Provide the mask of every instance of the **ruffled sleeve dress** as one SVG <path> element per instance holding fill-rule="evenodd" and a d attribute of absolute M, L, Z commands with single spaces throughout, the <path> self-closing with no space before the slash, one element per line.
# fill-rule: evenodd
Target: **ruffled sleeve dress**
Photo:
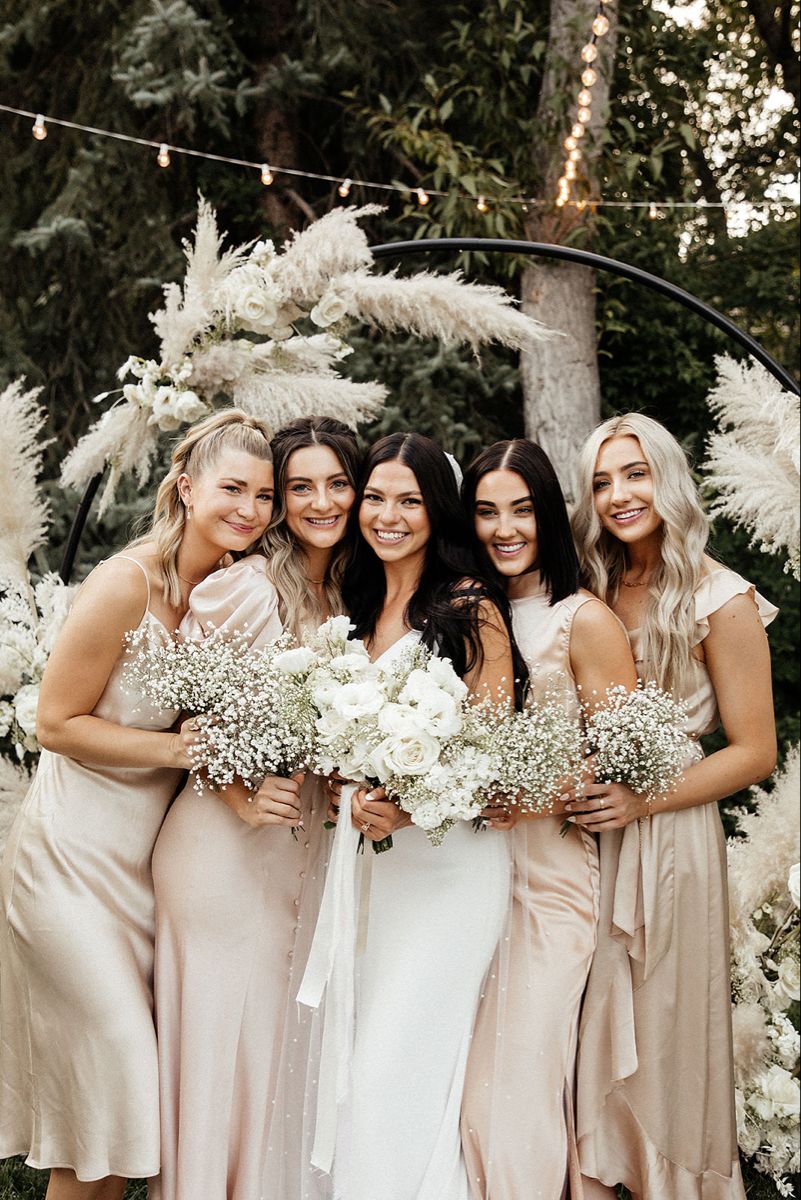
<path fill-rule="evenodd" d="M 610 1186 L 623 1183 L 642 1200 L 743 1200 L 734 1109 L 729 942 L 725 836 L 716 802 L 661 814 L 600 836 L 601 904 L 598 941 L 582 1012 L 578 1061 L 577 1126 L 582 1174 Z M 709 617 L 737 595 L 751 595 L 766 626 L 779 611 L 758 594 L 749 582 L 722 566 L 704 577 L 695 595 L 695 645 L 709 633 Z M 687 732 L 696 744 L 691 763 L 704 755 L 697 740 L 719 727 L 715 693 L 705 664 L 694 658 L 694 682 L 683 698 L 688 704 Z M 629 631 L 636 660 L 642 659 L 637 630 Z"/>
<path fill-rule="evenodd" d="M 151 857 L 155 840 L 182 773 L 171 769 L 100 767 L 44 750 L 36 776 L 12 830 L 0 871 L 0 1158 L 23 1154 L 34 1168 L 70 1167 L 80 1179 L 151 1177 L 159 1171 L 159 1121 L 156 1042 L 152 1006 L 154 911 Z M 115 666 L 92 715 L 121 726 L 167 731 L 179 714 L 158 710 L 123 686 L 124 652 Z M 139 627 L 160 639 L 168 633 L 147 607 Z"/>
<path fill-rule="evenodd" d="M 212 790 L 196 791 L 191 780 L 173 803 L 157 842 L 153 863 L 156 898 L 156 993 L 162 1121 L 162 1173 L 150 1193 L 161 1200 L 256 1200 L 263 1195 L 263 1172 L 289 995 L 289 983 L 299 910 L 307 873 L 314 784 L 304 788 L 305 828 L 294 837 L 288 826 L 250 827 Z M 213 574 L 194 589 L 181 632 L 190 637 L 202 637 L 214 630 L 245 633 L 253 649 L 269 643 L 281 634 L 277 594 L 267 575 L 266 559 L 255 554 Z"/>

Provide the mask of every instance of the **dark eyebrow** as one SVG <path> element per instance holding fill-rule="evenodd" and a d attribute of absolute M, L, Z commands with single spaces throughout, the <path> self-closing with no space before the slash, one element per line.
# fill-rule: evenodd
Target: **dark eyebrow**
<path fill-rule="evenodd" d="M 636 466 L 644 466 L 648 468 L 649 464 L 643 460 L 640 460 L 627 464 L 620 469 L 624 470 L 628 470 Z M 609 474 L 609 471 L 596 471 L 593 477 L 596 477 L 600 475 Z"/>
<path fill-rule="evenodd" d="M 287 478 L 287 483 L 299 482 L 310 483 L 313 481 L 308 477 L 295 476 Z M 326 477 L 326 482 L 340 478 L 348 478 L 346 472 L 343 470 Z"/>
<path fill-rule="evenodd" d="M 403 499 L 413 497 L 418 498 L 422 500 L 422 494 L 418 491 L 408 491 L 410 492 L 399 493 L 396 498 L 399 499 Z M 372 492 L 383 496 L 385 494 L 380 488 L 368 486 L 364 488 L 365 493 Z"/>
<path fill-rule="evenodd" d="M 222 482 L 234 483 L 239 486 L 246 487 L 248 486 L 247 481 L 230 477 L 223 477 Z M 271 490 L 272 485 L 264 485 L 263 490 Z"/>
<path fill-rule="evenodd" d="M 513 501 L 510 504 L 511 507 L 516 507 L 522 504 L 529 503 L 533 503 L 533 497 L 530 495 Z M 492 500 L 486 500 L 476 499 L 475 504 L 496 507 L 496 502 Z"/>

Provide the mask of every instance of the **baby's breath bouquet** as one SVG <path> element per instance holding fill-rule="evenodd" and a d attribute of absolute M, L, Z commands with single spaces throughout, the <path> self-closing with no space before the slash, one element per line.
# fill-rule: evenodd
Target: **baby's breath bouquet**
<path fill-rule="evenodd" d="M 684 730 L 687 714 L 687 706 L 649 680 L 630 691 L 619 685 L 607 690 L 606 703 L 586 714 L 586 738 L 593 757 L 594 774 L 599 782 L 622 782 L 640 796 L 666 793 L 672 789 L 693 747 Z"/>
<path fill-rule="evenodd" d="M 251 649 L 244 634 L 222 635 L 213 633 L 203 641 L 154 638 L 137 633 L 129 636 L 130 653 L 125 668 L 126 687 L 147 697 L 159 707 L 193 714 L 204 737 L 197 750 L 196 788 L 201 791 L 205 783 L 217 790 L 239 779 L 254 792 L 268 775 L 288 776 L 311 765 L 314 727 L 316 714 L 307 679 L 317 656 L 311 651 L 297 646 L 289 635 L 283 635 L 265 648 Z"/>

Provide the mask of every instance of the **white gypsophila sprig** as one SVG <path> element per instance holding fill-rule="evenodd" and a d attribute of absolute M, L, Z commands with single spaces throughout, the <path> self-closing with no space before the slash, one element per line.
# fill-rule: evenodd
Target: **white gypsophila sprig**
<path fill-rule="evenodd" d="M 686 705 L 658 687 L 653 681 L 646 681 L 630 691 L 621 686 L 608 689 L 603 704 L 585 713 L 586 740 L 593 756 L 593 770 L 598 781 L 623 783 L 637 794 L 653 796 L 671 791 L 694 748 L 684 729 L 687 718 Z"/>
<path fill-rule="evenodd" d="M 750 360 L 739 363 L 727 355 L 716 357 L 718 379 L 707 400 L 718 421 L 720 431 L 710 435 L 705 469 L 709 475 L 709 487 L 719 494 L 712 507 L 713 514 L 721 514 L 747 529 L 765 552 L 787 554 L 786 569 L 801 579 L 799 491 L 799 398 L 784 390 L 762 365 Z"/>
<path fill-rule="evenodd" d="M 247 630 L 224 635 L 212 633 L 203 641 L 157 638 L 143 630 L 129 636 L 124 678 L 128 690 L 146 697 L 159 708 L 193 713 L 203 736 L 196 754 L 195 786 L 200 791 L 206 784 L 218 790 L 240 779 L 250 790 L 256 790 L 267 775 L 290 775 L 307 767 L 311 759 L 315 711 L 306 681 L 312 664 L 286 633 L 268 646 L 251 650 Z"/>
<path fill-rule="evenodd" d="M 32 553 L 44 542 L 49 516 L 49 506 L 40 491 L 37 478 L 41 468 L 44 449 L 47 443 L 39 438 L 47 416 L 37 400 L 42 388 L 25 390 L 22 380 L 17 380 L 0 392 L 0 453 L 6 477 L 0 500 L 0 577 L 28 585 L 27 565 Z"/>

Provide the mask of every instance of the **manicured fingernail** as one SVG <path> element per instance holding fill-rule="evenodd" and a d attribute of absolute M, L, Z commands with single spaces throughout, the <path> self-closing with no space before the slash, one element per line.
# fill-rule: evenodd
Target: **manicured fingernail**
<path fill-rule="evenodd" d="M 571 816 L 566 818 L 567 821 L 571 823 L 575 823 L 576 822 L 576 818 L 575 816 Z"/>
<path fill-rule="evenodd" d="M 559 798 L 563 803 L 569 801 L 571 797 L 570 793 L 563 793 Z"/>

